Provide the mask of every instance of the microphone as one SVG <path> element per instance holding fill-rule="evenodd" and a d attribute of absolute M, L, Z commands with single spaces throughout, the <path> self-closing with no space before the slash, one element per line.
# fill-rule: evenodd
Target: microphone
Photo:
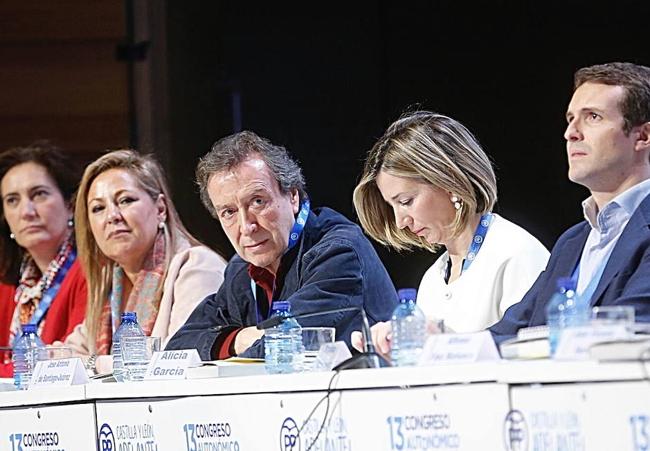
<path fill-rule="evenodd" d="M 361 307 L 345 307 L 314 312 L 295 314 L 290 314 L 286 316 L 273 316 L 257 324 L 257 330 L 263 330 L 274 327 L 280 324 L 285 320 L 289 318 L 301 319 L 335 313 L 346 312 L 360 312 L 362 319 L 362 332 L 364 343 L 364 351 L 353 356 L 334 367 L 332 371 L 338 371 L 350 369 L 379 368 L 383 366 L 390 366 L 390 364 L 382 357 L 376 351 L 372 341 L 369 324 L 365 310 Z"/>
<path fill-rule="evenodd" d="M 356 307 L 346 307 L 344 308 L 338 308 L 306 313 L 298 314 L 293 314 L 291 313 L 286 316 L 272 316 L 267 319 L 260 322 L 256 326 L 258 330 L 263 330 L 277 326 L 285 320 L 289 318 L 294 318 L 296 319 L 313 317 L 318 316 L 335 313 L 346 312 L 357 312 L 363 309 Z"/>

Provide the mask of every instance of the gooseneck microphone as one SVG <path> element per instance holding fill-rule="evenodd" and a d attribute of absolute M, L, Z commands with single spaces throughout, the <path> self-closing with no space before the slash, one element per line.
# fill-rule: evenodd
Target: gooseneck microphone
<path fill-rule="evenodd" d="M 363 309 L 356 307 L 346 307 L 344 308 L 340 308 L 324 310 L 313 312 L 297 314 L 293 314 L 291 313 L 285 316 L 272 316 L 267 319 L 260 322 L 256 326 L 258 330 L 263 330 L 277 326 L 285 320 L 289 318 L 293 318 L 297 319 L 313 317 L 334 313 L 347 312 L 357 312 Z"/>
<path fill-rule="evenodd" d="M 290 314 L 286 316 L 273 316 L 257 324 L 257 330 L 263 330 L 274 327 L 280 324 L 285 320 L 289 318 L 301 319 L 329 314 L 344 312 L 360 312 L 362 317 L 362 333 L 364 344 L 364 351 L 353 356 L 337 365 L 333 370 L 338 371 L 348 369 L 379 368 L 383 366 L 390 366 L 383 357 L 379 355 L 376 351 L 372 341 L 369 324 L 365 310 L 361 307 L 344 307 L 342 308 L 330 309 L 313 312 L 296 314 Z"/>

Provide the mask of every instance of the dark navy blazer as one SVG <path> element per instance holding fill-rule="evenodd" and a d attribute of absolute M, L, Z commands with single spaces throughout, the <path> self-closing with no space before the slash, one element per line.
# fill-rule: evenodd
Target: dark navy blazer
<path fill-rule="evenodd" d="M 591 306 L 610 305 L 630 305 L 635 307 L 636 320 L 642 322 L 650 322 L 650 195 L 642 202 L 629 220 L 611 254 L 591 301 Z M 506 311 L 502 320 L 489 328 L 497 344 L 515 335 L 520 328 L 546 324 L 546 306 L 556 288 L 556 280 L 560 277 L 570 277 L 579 262 L 586 240 L 591 229 L 588 222 L 584 221 L 567 230 L 558 240 L 552 251 L 547 266 L 520 302 L 512 306 Z"/>

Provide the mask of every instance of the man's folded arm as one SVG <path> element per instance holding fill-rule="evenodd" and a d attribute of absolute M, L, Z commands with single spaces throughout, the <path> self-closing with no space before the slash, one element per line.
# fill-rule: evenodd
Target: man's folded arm
<path fill-rule="evenodd" d="M 226 340 L 233 337 L 243 324 L 234 322 L 230 317 L 226 305 L 223 301 L 223 287 L 219 291 L 206 297 L 194 310 L 186 322 L 169 341 L 166 349 L 197 349 L 202 360 L 213 360 L 219 358 L 219 351 Z"/>
<path fill-rule="evenodd" d="M 361 266 L 356 251 L 350 246 L 341 244 L 338 240 L 315 246 L 303 257 L 302 284 L 297 290 L 289 295 L 287 299 L 291 304 L 291 311 L 295 314 L 316 312 L 346 307 L 361 307 L 363 303 L 361 271 Z M 298 319 L 302 327 L 312 326 L 335 327 L 337 339 L 343 340 L 349 345 L 349 333 L 345 333 L 351 323 L 359 314 L 355 312 L 339 312 Z M 258 339 L 246 351 L 240 354 L 241 357 L 264 358 L 263 339 Z"/>

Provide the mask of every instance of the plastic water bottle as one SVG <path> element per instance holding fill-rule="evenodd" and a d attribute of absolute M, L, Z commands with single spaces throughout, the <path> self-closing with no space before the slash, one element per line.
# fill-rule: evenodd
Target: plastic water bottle
<path fill-rule="evenodd" d="M 265 366 L 267 373 L 273 374 L 299 372 L 303 371 L 304 359 L 304 349 L 302 341 L 302 330 L 298 322 L 293 318 L 287 318 L 277 326 L 266 330 L 264 336 L 265 360 Z M 272 307 L 272 316 L 277 316 L 288 317 L 290 313 L 290 302 L 286 301 L 274 301 Z"/>
<path fill-rule="evenodd" d="M 391 358 L 393 366 L 413 366 L 417 364 L 425 342 L 427 337 L 426 328 L 426 318 L 423 312 L 416 304 L 416 289 L 410 288 L 405 288 L 398 291 L 399 304 L 394 311 L 391 320 L 392 333 L 391 354 Z"/>
<path fill-rule="evenodd" d="M 113 375 L 118 382 L 122 382 L 126 381 L 124 367 L 121 353 L 120 342 L 121 337 L 126 336 L 144 336 L 144 333 L 137 321 L 136 312 L 124 312 L 121 316 L 121 324 L 115 332 L 112 339 L 112 344 L 111 353 L 113 357 Z"/>
<path fill-rule="evenodd" d="M 17 390 L 27 390 L 29 386 L 33 370 L 40 356 L 41 351 L 44 350 L 44 345 L 37 333 L 37 326 L 34 324 L 26 324 L 22 326 L 22 336 L 16 337 L 13 348 L 12 357 L 14 372 L 14 384 Z"/>
<path fill-rule="evenodd" d="M 590 315 L 590 311 L 589 306 L 584 304 L 575 294 L 576 285 L 576 281 L 568 277 L 558 278 L 556 283 L 557 289 L 555 293 L 551 298 L 546 308 L 547 318 L 547 324 L 549 328 L 549 344 L 551 357 L 555 355 L 560 338 L 562 333 L 566 328 L 582 326 L 589 323 Z"/>

